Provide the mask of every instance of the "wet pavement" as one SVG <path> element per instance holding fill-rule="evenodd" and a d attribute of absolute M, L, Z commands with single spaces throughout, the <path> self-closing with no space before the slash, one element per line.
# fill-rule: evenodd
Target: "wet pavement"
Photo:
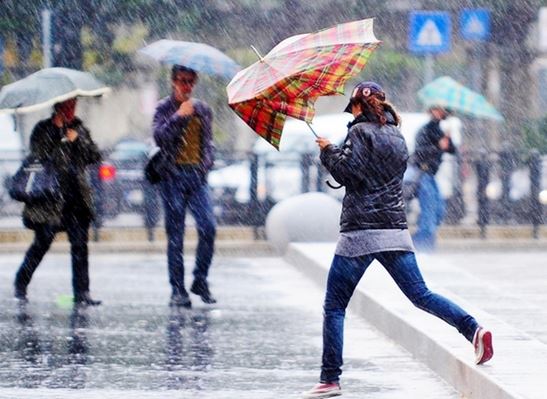
<path fill-rule="evenodd" d="M 321 347 L 321 313 L 322 289 L 279 258 L 216 258 L 211 274 L 212 290 L 220 302 L 213 307 L 205 305 L 192 295 L 193 310 L 174 311 L 167 306 L 169 293 L 164 256 L 138 254 L 106 255 L 98 254 L 91 257 L 92 294 L 105 302 L 99 308 L 73 309 L 70 302 L 70 269 L 68 255 L 48 254 L 37 271 L 29 289 L 30 302 L 23 313 L 11 297 L 13 276 L 21 259 L 22 254 L 1 256 L 0 264 L 0 399 L 43 398 L 250 398 L 298 398 L 300 392 L 311 387 L 317 381 Z M 346 398 L 374 397 L 380 399 L 418 398 L 455 399 L 461 397 L 455 390 L 399 346 L 382 335 L 362 319 L 350 313 L 347 324 L 343 389 Z"/>
<path fill-rule="evenodd" d="M 435 255 L 420 255 L 430 277 L 457 295 L 475 304 L 484 311 L 525 332 L 542 343 L 547 345 L 547 291 L 546 287 L 547 277 L 547 246 L 542 250 L 514 251 L 475 253 L 471 255 L 465 252 L 453 253 L 449 256 Z M 447 273 L 447 268 L 451 268 L 452 274 Z M 547 367 L 547 358 L 544 363 Z"/>
<path fill-rule="evenodd" d="M 352 310 L 363 317 L 422 361 L 468 398 L 489 399 L 544 399 L 547 386 L 545 375 L 547 364 L 547 318 L 544 310 L 547 305 L 547 293 L 545 289 L 547 249 L 524 251 L 512 248 L 509 241 L 502 250 L 477 252 L 455 251 L 451 253 L 438 252 L 430 254 L 418 253 L 417 258 L 424 278 L 432 290 L 451 299 L 461 306 L 493 333 L 494 358 L 484 365 L 477 366 L 473 363 L 473 347 L 455 330 L 442 321 L 414 307 L 405 297 L 381 265 L 374 262 L 361 280 L 350 304 Z M 286 258 L 310 278 L 320 282 L 326 275 L 336 243 L 293 243 Z"/>

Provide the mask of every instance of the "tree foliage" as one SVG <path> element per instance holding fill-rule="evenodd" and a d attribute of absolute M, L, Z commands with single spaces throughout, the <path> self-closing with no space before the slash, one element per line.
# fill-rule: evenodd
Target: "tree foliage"
<path fill-rule="evenodd" d="M 140 41 L 150 42 L 163 37 L 206 42 L 228 53 L 243 65 L 248 65 L 255 56 L 248 50 L 251 43 L 265 54 L 279 41 L 290 35 L 312 31 L 340 23 L 367 17 L 375 17 L 375 32 L 384 43 L 381 49 L 374 54 L 366 71 L 366 76 L 376 76 L 409 97 L 416 88 L 421 69 L 421 59 L 408 55 L 408 13 L 413 10 L 404 7 L 405 2 L 377 0 L 315 0 L 311 2 L 296 0 L 230 0 L 29 0 L 3 0 L 0 16 L 0 35 L 4 43 L 16 43 L 19 66 L 10 71 L 15 79 L 33 70 L 37 65 L 36 43 L 40 43 L 40 11 L 45 8 L 51 9 L 55 16 L 55 62 L 60 65 L 91 69 L 110 83 L 120 82 L 135 67 L 132 53 Z M 458 13 L 464 8 L 485 8 L 491 11 L 491 42 L 483 48 L 485 57 L 498 60 L 502 91 L 499 107 L 506 118 L 506 132 L 515 142 L 519 141 L 529 110 L 525 106 L 532 81 L 527 68 L 535 57 L 534 49 L 528 46 L 527 41 L 540 6 L 546 6 L 545 0 L 420 0 L 407 3 L 425 10 L 445 10 L 451 12 L 456 40 Z M 468 74 L 465 52 L 439 59 L 436 71 L 443 74 Z M 488 81 L 484 74 L 482 84 L 485 89 Z M 473 44 L 467 43 L 466 48 L 472 48 Z"/>

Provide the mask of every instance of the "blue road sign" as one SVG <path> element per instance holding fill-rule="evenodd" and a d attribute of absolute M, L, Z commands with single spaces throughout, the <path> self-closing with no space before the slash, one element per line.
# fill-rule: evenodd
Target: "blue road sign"
<path fill-rule="evenodd" d="M 409 50 L 415 53 L 424 54 L 442 53 L 450 50 L 451 44 L 451 21 L 449 12 L 433 11 L 417 11 L 410 13 L 409 46 Z"/>
<path fill-rule="evenodd" d="M 475 41 L 485 41 L 489 39 L 490 31 L 490 12 L 485 9 L 465 9 L 460 12 L 459 20 L 460 24 L 460 32 L 461 36 L 464 40 Z"/>

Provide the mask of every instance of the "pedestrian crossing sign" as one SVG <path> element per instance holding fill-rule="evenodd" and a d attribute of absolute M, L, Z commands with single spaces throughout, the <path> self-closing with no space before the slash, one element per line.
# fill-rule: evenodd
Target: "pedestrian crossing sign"
<path fill-rule="evenodd" d="M 434 11 L 418 11 L 410 13 L 409 46 L 409 50 L 415 53 L 428 54 L 448 52 L 451 46 L 451 20 L 448 12 Z"/>
<path fill-rule="evenodd" d="M 463 39 L 471 41 L 483 41 L 488 40 L 490 33 L 490 14 L 488 10 L 484 9 L 464 9 L 460 14 L 460 34 Z"/>

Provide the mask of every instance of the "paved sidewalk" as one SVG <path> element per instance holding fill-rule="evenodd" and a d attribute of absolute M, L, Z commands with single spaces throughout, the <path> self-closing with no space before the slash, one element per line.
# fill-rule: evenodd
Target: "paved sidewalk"
<path fill-rule="evenodd" d="M 193 295 L 194 308 L 190 311 L 172 312 L 167 305 L 169 294 L 164 255 L 135 253 L 122 255 L 91 254 L 91 279 L 93 295 L 105 301 L 102 306 L 73 313 L 70 304 L 70 260 L 68 255 L 48 254 L 35 275 L 29 290 L 28 318 L 22 320 L 11 297 L 13 276 L 22 254 L 0 256 L 0 399 L 61 399 L 77 397 L 83 399 L 154 399 L 158 398 L 196 399 L 260 399 L 299 398 L 300 392 L 311 387 L 318 379 L 321 348 L 321 308 L 323 291 L 280 258 L 272 257 L 252 258 L 216 257 L 211 273 L 212 289 L 220 302 L 212 308 L 203 304 Z M 349 313 L 343 398 L 406 399 L 415 398 L 460 399 L 459 393 L 393 341 L 389 340 L 361 318 Z"/>
<path fill-rule="evenodd" d="M 472 347 L 457 331 L 440 320 L 413 307 L 398 289 L 385 270 L 377 263 L 370 266 L 361 282 L 351 303 L 352 309 L 405 348 L 450 383 L 467 398 L 494 399 L 524 398 L 529 399 L 543 399 L 547 390 L 547 380 L 544 375 L 547 368 L 547 293 L 544 286 L 547 279 L 547 251 L 522 251 L 514 250 L 500 253 L 474 253 L 464 252 L 456 253 L 418 254 L 418 260 L 426 281 L 432 290 L 450 298 L 476 317 L 478 321 L 493 331 L 495 355 L 492 361 L 482 366 L 474 366 Z M 327 271 L 334 252 L 335 244 L 292 244 L 286 258 L 309 277 L 324 286 Z"/>

